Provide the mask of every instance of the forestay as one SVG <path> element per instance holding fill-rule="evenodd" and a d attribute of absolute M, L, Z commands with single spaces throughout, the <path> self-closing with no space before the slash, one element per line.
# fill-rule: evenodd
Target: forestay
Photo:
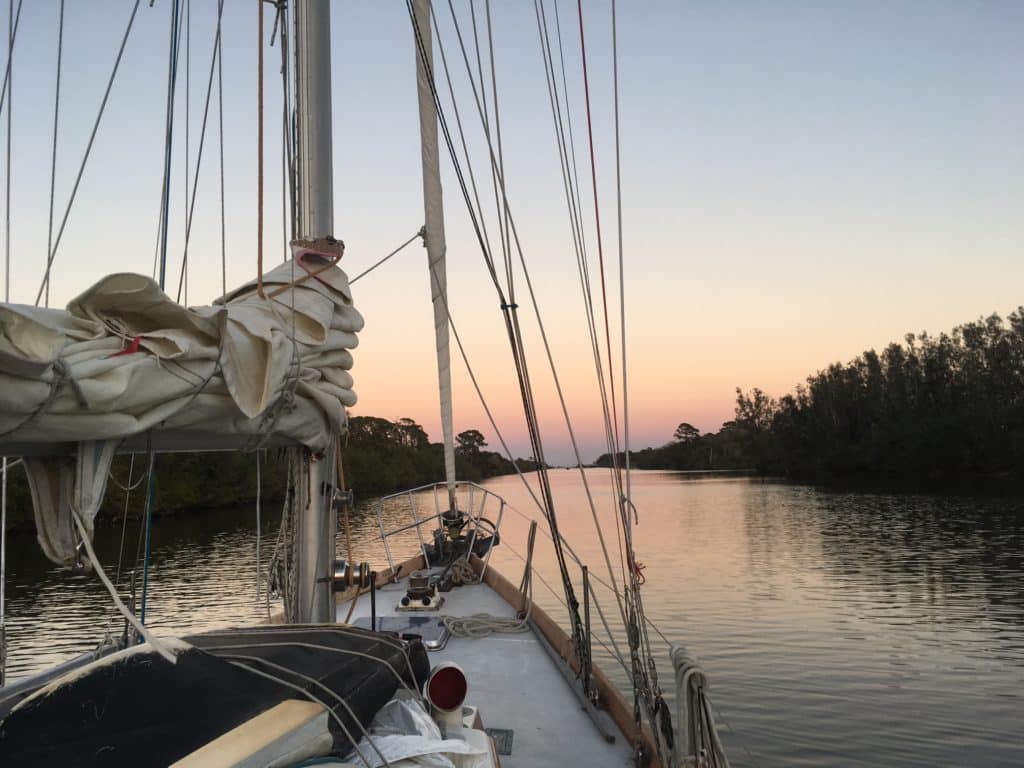
<path fill-rule="evenodd" d="M 107 276 L 60 310 L 0 303 L 0 444 L 37 445 L 44 456 L 48 445 L 77 442 L 77 462 L 63 457 L 26 459 L 40 531 L 58 517 L 71 526 L 67 508 L 72 503 L 89 528 L 100 503 L 113 449 L 123 439 L 149 430 L 195 436 L 195 443 L 176 447 L 202 451 L 209 435 L 237 437 L 237 447 L 257 447 L 273 436 L 320 453 L 346 427 L 346 408 L 357 402 L 350 371 L 363 319 L 353 305 L 346 274 L 335 265 L 337 254 L 295 247 L 293 259 L 217 300 L 212 306 L 185 308 L 172 301 L 150 277 L 124 273 Z M 75 556 L 67 547 L 75 539 L 54 534 L 47 555 L 64 564 Z"/>

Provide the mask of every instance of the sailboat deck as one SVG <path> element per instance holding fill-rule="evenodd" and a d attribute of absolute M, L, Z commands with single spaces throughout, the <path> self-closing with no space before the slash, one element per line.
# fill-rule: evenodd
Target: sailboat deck
<path fill-rule="evenodd" d="M 512 754 L 500 756 L 502 768 L 578 765 L 619 767 L 631 764 L 632 748 L 620 734 L 611 745 L 603 737 L 584 709 L 534 631 L 516 634 L 494 634 L 484 638 L 451 637 L 443 649 L 429 652 L 432 666 L 443 661 L 455 662 L 465 671 L 469 686 L 466 704 L 478 707 L 483 725 L 489 727 L 513 730 Z M 440 613 L 459 617 L 482 613 L 512 618 L 516 611 L 489 585 L 482 583 L 456 588 L 446 594 Z M 407 589 L 407 578 L 377 590 L 376 603 L 378 617 L 407 616 L 394 610 Z M 352 619 L 370 616 L 370 600 L 365 595 L 358 600 Z M 349 602 L 338 604 L 338 621 L 344 621 L 349 609 Z"/>

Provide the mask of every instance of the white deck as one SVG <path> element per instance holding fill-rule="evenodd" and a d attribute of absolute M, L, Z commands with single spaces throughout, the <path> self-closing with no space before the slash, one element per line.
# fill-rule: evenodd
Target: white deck
<path fill-rule="evenodd" d="M 428 653 L 431 666 L 443 661 L 457 662 L 467 674 L 469 688 L 466 704 L 478 706 L 484 726 L 514 730 L 512 754 L 500 758 L 503 768 L 581 765 L 621 768 L 632 763 L 631 746 L 619 735 L 613 745 L 606 742 L 533 632 L 517 634 L 494 635 L 481 639 L 451 637 L 443 650 Z M 446 594 L 440 613 L 457 616 L 486 613 L 498 616 L 514 616 L 514 610 L 486 584 L 456 587 Z M 377 617 L 399 615 L 394 608 L 408 587 L 404 581 L 385 586 L 377 592 Z M 353 617 L 369 616 L 371 603 L 365 594 L 357 604 Z M 339 608 L 339 622 L 344 619 L 350 605 L 344 602 Z"/>

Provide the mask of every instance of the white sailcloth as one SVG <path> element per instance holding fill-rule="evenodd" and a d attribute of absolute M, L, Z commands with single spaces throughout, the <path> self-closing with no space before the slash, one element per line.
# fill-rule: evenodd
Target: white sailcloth
<path fill-rule="evenodd" d="M 281 437 L 320 453 L 347 427 L 346 408 L 357 402 L 350 371 L 363 319 L 354 306 L 345 273 L 314 252 L 299 249 L 294 259 L 265 274 L 263 283 L 268 299 L 259 296 L 255 280 L 205 307 L 185 308 L 168 298 L 148 276 L 118 273 L 104 278 L 60 310 L 0 303 L 0 445 L 79 443 L 78 460 L 52 459 L 26 461 L 41 538 L 50 559 L 67 564 L 73 557 L 68 502 L 73 498 L 84 507 L 77 510 L 89 526 L 99 506 L 113 449 L 97 446 L 150 430 L 195 436 L 195 445 L 177 445 L 179 449 L 204 450 L 204 438 L 237 436 L 239 444 L 258 445 L 264 438 Z M 81 471 L 84 458 L 102 479 L 99 487 Z"/>

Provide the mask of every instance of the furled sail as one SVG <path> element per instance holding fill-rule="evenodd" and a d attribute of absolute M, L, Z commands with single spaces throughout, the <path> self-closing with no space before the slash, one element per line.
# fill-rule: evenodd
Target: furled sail
<path fill-rule="evenodd" d="M 53 450 L 54 456 L 27 462 L 38 524 L 60 518 L 71 528 L 63 507 L 75 498 L 83 505 L 78 511 L 89 527 L 104 493 L 82 469 L 87 463 L 104 482 L 114 450 L 95 447 L 150 431 L 156 436 L 174 433 L 176 450 L 203 450 L 215 447 L 256 448 L 272 438 L 321 452 L 347 424 L 346 408 L 357 401 L 350 372 L 363 318 L 353 305 L 346 274 L 334 264 L 339 254 L 293 246 L 294 258 L 206 307 L 185 308 L 168 298 L 148 276 L 118 273 L 104 278 L 60 310 L 0 303 L 0 446 L 4 453 L 47 454 L 46 446 L 77 444 L 78 461 L 66 459 L 68 450 Z M 46 554 L 58 562 L 67 562 L 72 535 L 54 534 Z"/>

